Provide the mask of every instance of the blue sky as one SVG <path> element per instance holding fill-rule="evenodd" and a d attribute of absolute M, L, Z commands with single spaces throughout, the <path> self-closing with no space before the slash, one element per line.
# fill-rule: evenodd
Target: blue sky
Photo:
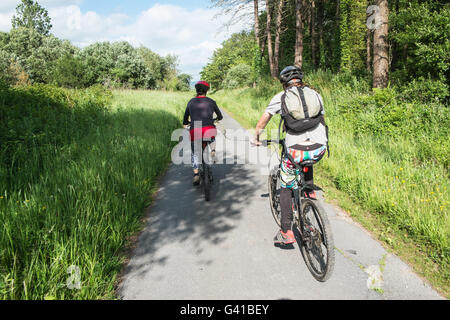
<path fill-rule="evenodd" d="M 130 0 L 126 1 L 122 0 L 92 0 L 90 1 L 83 1 L 80 6 L 82 10 L 89 11 L 94 11 L 101 14 L 108 14 L 120 12 L 135 17 L 142 11 L 154 6 L 156 4 L 170 4 L 189 9 L 198 8 L 208 8 L 212 5 L 209 0 L 139 0 Z"/>
<path fill-rule="evenodd" d="M 173 54 L 179 56 L 179 70 L 184 73 L 191 74 L 196 81 L 200 79 L 199 73 L 212 56 L 215 49 L 219 48 L 222 42 L 230 37 L 232 33 L 237 32 L 249 27 L 248 23 L 240 22 L 228 29 L 223 27 L 230 17 L 222 16 L 216 17 L 220 9 L 212 8 L 209 0 L 78 0 L 37 0 L 41 5 L 47 9 L 52 20 L 52 33 L 59 38 L 69 40 L 77 46 L 82 47 L 101 41 L 128 41 L 134 46 L 144 45 L 160 55 Z M 11 27 L 11 18 L 21 0 L 0 0 L 0 31 L 9 31 Z"/>

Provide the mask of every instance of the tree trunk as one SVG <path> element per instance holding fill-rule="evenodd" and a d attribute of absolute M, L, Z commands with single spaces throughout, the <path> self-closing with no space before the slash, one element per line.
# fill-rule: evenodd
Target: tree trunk
<path fill-rule="evenodd" d="M 388 84 L 389 76 L 389 59 L 388 32 L 389 15 L 388 0 L 376 0 L 376 4 L 380 7 L 380 17 L 382 24 L 375 30 L 374 35 L 374 49 L 373 56 L 374 54 L 373 69 L 373 88 L 386 88 Z"/>
<path fill-rule="evenodd" d="M 303 48 L 304 50 L 303 41 L 303 31 L 304 33 L 303 26 L 304 28 L 303 21 L 302 9 L 303 10 L 302 4 L 302 0 L 296 0 L 296 36 L 295 55 L 294 64 L 299 67 L 301 68 L 303 65 Z"/>
<path fill-rule="evenodd" d="M 259 0 L 254 0 L 254 21 L 255 19 L 254 25 L 254 29 L 256 41 L 258 47 L 261 47 L 260 35 L 259 16 Z"/>
<path fill-rule="evenodd" d="M 318 26 L 319 32 L 318 53 L 318 66 L 320 67 L 322 63 L 324 52 L 324 30 L 323 26 L 324 20 L 324 0 L 319 0 L 318 9 Z"/>
<path fill-rule="evenodd" d="M 276 76 L 274 70 L 275 70 L 274 66 L 272 41 L 271 24 L 271 7 L 270 9 L 271 2 L 270 0 L 266 0 L 267 23 L 266 29 L 267 37 L 268 54 L 269 58 L 269 64 L 270 68 L 271 76 L 275 78 Z"/>
<path fill-rule="evenodd" d="M 396 70 L 398 69 L 399 57 L 400 53 L 399 51 L 399 47 L 397 41 L 393 40 L 392 43 L 392 53 L 391 72 Z M 397 14 L 399 11 L 399 0 L 395 0 L 395 5 L 393 9 Z"/>
<path fill-rule="evenodd" d="M 279 55 L 281 31 L 282 15 L 285 0 L 279 0 L 278 6 L 278 10 L 276 22 L 276 29 L 275 42 L 274 57 L 273 59 L 274 63 L 274 74 L 275 74 L 277 78 L 279 74 Z"/>
<path fill-rule="evenodd" d="M 366 48 L 366 54 L 367 52 L 366 59 L 366 69 L 370 74 L 372 67 L 372 51 L 371 53 L 372 43 L 371 39 L 372 37 L 372 32 L 368 27 L 367 31 Z"/>
<path fill-rule="evenodd" d="M 312 58 L 312 62 L 315 67 L 317 67 L 317 44 L 316 33 L 315 12 L 315 0 L 311 0 L 310 3 L 310 20 L 311 40 Z"/>
<path fill-rule="evenodd" d="M 341 64 L 341 46 L 340 23 L 341 16 L 340 15 L 340 0 L 336 1 L 335 23 L 335 30 L 334 51 L 334 64 L 337 72 L 341 71 L 340 70 Z"/>
<path fill-rule="evenodd" d="M 372 70 L 372 51 L 371 53 L 372 45 L 372 30 L 368 27 L 367 26 L 366 43 L 366 69 L 369 74 Z M 367 0 L 367 6 L 369 6 L 371 5 L 373 0 Z M 369 13 L 367 13 L 367 18 L 368 20 L 371 16 L 371 14 Z"/>
<path fill-rule="evenodd" d="M 261 58 L 263 57 L 267 41 L 268 36 L 267 31 L 267 29 L 266 29 L 264 37 L 262 39 L 260 49 Z"/>

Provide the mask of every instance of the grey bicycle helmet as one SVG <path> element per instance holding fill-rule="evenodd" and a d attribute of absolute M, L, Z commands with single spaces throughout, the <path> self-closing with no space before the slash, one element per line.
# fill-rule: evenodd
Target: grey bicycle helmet
<path fill-rule="evenodd" d="M 280 81 L 282 84 L 286 84 L 287 83 L 293 79 L 298 79 L 302 82 L 303 78 L 304 75 L 302 71 L 299 67 L 293 66 L 287 66 L 280 74 Z"/>

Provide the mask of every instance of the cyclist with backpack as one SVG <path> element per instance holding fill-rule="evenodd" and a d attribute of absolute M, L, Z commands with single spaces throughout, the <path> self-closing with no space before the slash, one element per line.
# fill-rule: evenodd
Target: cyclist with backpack
<path fill-rule="evenodd" d="M 213 116 L 215 112 L 218 122 L 224 118 L 216 103 L 213 99 L 205 97 L 211 86 L 205 81 L 198 81 L 195 86 L 197 92 L 196 97 L 190 100 L 187 106 L 184 117 L 183 124 L 185 127 L 189 127 L 191 139 L 192 161 L 192 165 L 194 172 L 193 185 L 200 185 L 199 167 L 201 156 L 202 155 L 198 153 L 202 151 L 201 145 L 203 141 L 209 141 L 214 142 L 217 132 L 214 122 Z M 212 158 L 215 158 L 215 147 L 212 145 Z M 196 148 L 196 143 L 199 143 Z"/>
<path fill-rule="evenodd" d="M 285 143 L 287 148 L 286 153 L 298 164 L 306 160 L 312 160 L 316 163 L 321 160 L 328 150 L 328 129 L 325 123 L 324 114 L 323 100 L 319 93 L 303 82 L 303 72 L 299 67 L 289 66 L 280 73 L 280 80 L 285 90 L 276 95 L 271 101 L 257 125 L 255 136 L 252 142 L 254 145 L 261 146 L 260 136 L 273 116 L 281 113 L 284 129 L 286 133 Z M 292 189 L 298 189 L 295 167 L 287 156 L 282 160 L 280 201 L 281 207 L 281 223 L 282 227 L 274 239 L 275 243 L 286 244 L 291 244 L 296 242 L 292 227 L 293 214 L 292 201 Z M 305 167 L 305 181 L 309 188 L 304 196 L 314 200 L 318 199 L 314 190 L 313 167 Z"/>

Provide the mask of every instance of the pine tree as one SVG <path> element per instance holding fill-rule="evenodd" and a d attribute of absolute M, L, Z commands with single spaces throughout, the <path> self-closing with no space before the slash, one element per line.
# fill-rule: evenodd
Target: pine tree
<path fill-rule="evenodd" d="M 30 28 L 35 30 L 39 33 L 43 35 L 49 35 L 52 27 L 50 18 L 47 10 L 39 5 L 37 1 L 29 0 L 22 0 L 21 4 L 16 7 L 16 15 L 13 16 L 12 21 L 12 25 L 13 29 L 21 27 Z"/>

